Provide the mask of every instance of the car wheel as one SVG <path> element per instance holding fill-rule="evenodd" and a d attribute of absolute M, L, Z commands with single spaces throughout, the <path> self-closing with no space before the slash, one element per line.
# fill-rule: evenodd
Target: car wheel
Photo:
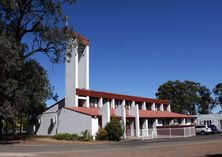
<path fill-rule="evenodd" d="M 201 131 L 201 135 L 205 135 L 206 134 L 205 131 Z"/>

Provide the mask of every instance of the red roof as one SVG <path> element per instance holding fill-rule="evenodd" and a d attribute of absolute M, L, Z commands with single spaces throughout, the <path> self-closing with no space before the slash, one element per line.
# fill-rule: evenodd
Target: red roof
<path fill-rule="evenodd" d="M 139 110 L 139 117 L 144 118 L 190 118 L 193 117 L 188 115 L 175 113 L 174 112 L 164 111 L 159 111 L 143 110 Z"/>
<path fill-rule="evenodd" d="M 81 113 L 92 116 L 98 116 L 99 115 L 98 108 L 94 107 L 95 108 L 90 107 L 92 108 L 80 107 L 63 107 L 69 110 L 75 111 Z"/>
<path fill-rule="evenodd" d="M 63 107 L 65 108 L 69 110 L 70 110 L 81 113 L 92 116 L 100 116 L 99 112 L 99 108 L 95 107 L 85 108 L 87 107 Z M 113 117 L 117 117 L 119 116 L 115 115 L 115 111 L 114 109 L 110 109 L 110 116 Z M 128 115 L 128 111 L 126 111 L 126 117 L 133 117 Z"/>
<path fill-rule="evenodd" d="M 148 98 L 133 96 L 125 95 L 121 94 L 117 94 L 105 92 L 94 91 L 92 90 L 78 89 L 77 87 L 76 91 L 77 95 L 82 96 L 98 97 L 98 98 L 102 97 L 103 98 L 112 99 L 125 100 L 129 101 L 144 102 L 150 103 L 165 104 L 169 104 L 169 100 L 165 100 L 157 99 Z"/>
<path fill-rule="evenodd" d="M 79 33 L 75 32 L 73 34 L 76 39 L 77 37 L 77 41 L 78 40 L 84 45 L 89 45 L 89 40 L 85 37 Z"/>
<path fill-rule="evenodd" d="M 190 118 L 193 117 L 188 115 L 175 113 L 173 112 L 163 111 L 159 111 L 143 110 L 139 110 L 139 117 L 142 118 Z M 63 107 L 65 108 L 69 110 L 70 110 L 81 113 L 91 116 L 100 116 L 99 112 L 99 108 L 95 107 L 91 108 L 93 107 L 88 108 L 84 107 Z M 110 109 L 110 116 L 113 117 L 118 117 L 115 113 L 114 109 Z M 133 117 L 128 114 L 128 110 L 126 110 L 126 117 Z"/>

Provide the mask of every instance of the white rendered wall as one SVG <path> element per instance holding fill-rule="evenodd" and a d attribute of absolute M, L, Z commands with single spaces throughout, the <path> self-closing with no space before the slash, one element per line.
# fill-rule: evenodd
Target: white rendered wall
<path fill-rule="evenodd" d="M 58 115 L 58 114 L 60 110 L 64 105 L 64 100 L 62 100 L 60 101 L 44 112 L 38 117 L 38 122 L 41 122 L 37 124 L 36 127 L 37 132 L 35 133 L 38 135 L 54 135 L 56 134 L 57 126 L 57 121 L 54 123 L 52 123 L 52 119 L 57 120 L 59 118 Z"/>
<path fill-rule="evenodd" d="M 80 134 L 84 131 L 87 130 L 92 134 L 92 117 L 84 114 L 73 111 L 63 108 L 61 111 L 58 121 L 58 129 L 57 133 L 66 133 L 75 134 L 73 133 Z"/>
<path fill-rule="evenodd" d="M 171 105 L 169 103 L 167 106 L 167 111 L 171 112 Z"/>
<path fill-rule="evenodd" d="M 56 117 L 57 117 L 57 113 L 55 112 L 49 112 L 47 113 L 43 113 L 41 116 L 40 121 L 39 119 L 40 123 L 37 125 L 39 125 L 37 129 L 37 133 L 35 134 L 40 135 L 55 135 L 56 133 L 57 127 L 57 123 L 51 123 L 52 121 L 50 120 Z"/>
<path fill-rule="evenodd" d="M 140 135 L 140 129 L 139 114 L 139 110 L 138 105 L 134 105 L 128 112 L 128 114 L 135 117 L 136 132 L 136 136 L 139 137 Z"/>
<path fill-rule="evenodd" d="M 71 52 L 71 58 L 67 56 L 66 58 L 65 77 L 65 106 L 78 106 L 78 97 L 76 94 L 76 88 L 87 89 L 89 89 L 89 46 L 77 46 L 77 44 L 76 40 L 72 42 L 69 43 L 73 45 L 72 46 L 71 49 L 67 49 L 67 53 Z M 87 97 L 86 104 L 87 105 L 84 106 L 89 107 L 89 97 Z"/>
<path fill-rule="evenodd" d="M 110 123 L 110 103 L 108 100 L 104 105 L 99 108 L 99 113 L 102 117 L 102 127 L 104 128 L 109 121 Z"/>
<path fill-rule="evenodd" d="M 121 105 L 118 106 L 114 111 L 115 115 L 118 115 L 116 116 L 121 117 L 121 123 L 122 123 L 125 130 L 124 133 L 124 139 L 126 136 L 126 115 L 125 102 L 126 104 L 125 100 L 123 100 Z"/>
<path fill-rule="evenodd" d="M 65 106 L 78 106 L 78 100 L 76 94 L 76 88 L 78 88 L 78 54 L 77 52 L 78 48 L 75 40 L 69 43 L 72 44 L 71 49 L 67 49 L 67 53 L 71 53 L 71 57 L 66 56 L 65 73 Z"/>
<path fill-rule="evenodd" d="M 95 140 L 96 134 L 99 128 L 98 120 L 97 116 L 95 119 L 95 117 L 90 119 L 92 120 L 91 124 L 91 134 Z"/>
<path fill-rule="evenodd" d="M 201 125 L 204 124 L 204 121 L 208 121 L 211 120 L 211 123 L 218 127 L 219 128 L 221 128 L 222 124 L 219 122 L 222 121 L 222 114 L 203 114 L 201 115 L 195 115 L 197 118 L 197 125 Z"/>
<path fill-rule="evenodd" d="M 154 102 L 151 106 L 151 110 L 154 111 L 156 110 L 155 104 Z"/>
<path fill-rule="evenodd" d="M 89 46 L 86 46 L 83 52 L 80 51 L 78 54 L 78 88 L 85 89 L 89 89 Z"/>

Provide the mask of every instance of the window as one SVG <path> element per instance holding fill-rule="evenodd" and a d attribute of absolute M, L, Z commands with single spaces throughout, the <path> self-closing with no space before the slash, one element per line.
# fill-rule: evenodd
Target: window
<path fill-rule="evenodd" d="M 146 103 L 146 110 L 151 110 L 151 108 L 152 104 Z"/>
<path fill-rule="evenodd" d="M 167 105 L 164 104 L 163 106 L 163 110 L 166 111 L 167 111 Z"/>
<path fill-rule="evenodd" d="M 155 106 L 155 110 L 158 111 L 160 110 L 160 104 L 156 104 Z"/>
<path fill-rule="evenodd" d="M 207 125 L 212 124 L 211 120 L 204 120 L 204 125 Z"/>

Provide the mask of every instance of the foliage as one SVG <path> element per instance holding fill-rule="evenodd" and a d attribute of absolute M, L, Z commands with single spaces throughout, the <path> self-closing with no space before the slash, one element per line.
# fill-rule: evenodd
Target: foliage
<path fill-rule="evenodd" d="M 213 92 L 215 96 L 215 100 L 216 104 L 220 105 L 222 109 L 222 83 L 218 83 L 213 90 Z M 222 110 L 220 111 L 218 112 L 221 113 L 222 111 Z"/>
<path fill-rule="evenodd" d="M 108 139 L 108 135 L 106 129 L 102 128 L 100 128 L 97 133 L 96 135 L 96 139 L 99 140 L 107 140 Z"/>
<path fill-rule="evenodd" d="M 2 69 L 0 72 L 0 110 L 1 114 L 7 117 L 12 116 L 12 117 L 17 116 L 30 116 L 31 113 L 34 117 L 40 113 L 45 109 L 45 103 L 46 99 L 54 97 L 53 95 L 46 71 L 34 60 L 30 59 L 23 61 L 21 59 L 18 55 L 13 49 L 13 45 L 4 38 L 0 36 L 0 46 L 2 47 L 0 50 L 0 69 Z"/>
<path fill-rule="evenodd" d="M 58 134 L 54 136 L 55 139 L 60 140 L 67 140 L 78 141 L 79 139 L 79 135 L 75 134 L 61 133 L 62 134 Z"/>
<path fill-rule="evenodd" d="M 82 141 L 91 141 L 92 139 L 92 137 L 89 131 L 87 130 L 83 131 L 81 134 L 83 135 L 79 137 L 81 138 L 79 138 L 81 142 Z"/>
<path fill-rule="evenodd" d="M 37 53 L 41 53 L 47 55 L 49 59 L 52 63 L 57 63 L 64 60 L 66 55 L 65 48 L 67 40 L 71 38 L 76 39 L 71 27 L 65 26 L 60 22 L 64 22 L 64 17 L 62 7 L 65 4 L 71 4 L 75 2 L 75 0 L 2 0 L 0 3 L 0 67 L 0 114 L 6 117 L 14 117 L 18 116 L 23 117 L 27 117 L 30 119 L 29 123 L 35 124 L 36 116 L 45 109 L 45 101 L 50 98 L 56 99 L 57 96 L 52 93 L 53 89 L 50 84 L 45 69 L 32 57 Z M 0 125 L 0 131 L 2 126 Z"/>
<path fill-rule="evenodd" d="M 90 134 L 88 130 L 86 130 L 80 134 L 83 134 L 81 135 L 75 134 L 61 133 L 54 136 L 55 139 L 60 140 L 76 141 L 90 141 L 92 140 L 92 136 Z"/>
<path fill-rule="evenodd" d="M 64 53 L 66 46 L 66 41 L 72 37 L 73 37 L 72 28 L 63 26 L 60 21 L 64 22 L 65 16 L 63 15 L 62 6 L 67 3 L 71 4 L 75 2 L 75 0 L 24 0 L 26 1 L 18 0 L 2 0 L 0 3 L 0 35 L 6 35 L 11 41 L 13 41 L 20 51 L 18 51 L 20 56 L 24 59 L 28 58 L 36 53 L 43 53 L 47 55 L 52 62 L 58 62 L 64 57 Z"/>
<path fill-rule="evenodd" d="M 108 140 L 113 141 L 119 141 L 123 135 L 124 133 L 124 129 L 119 120 L 120 119 L 114 118 L 112 119 L 111 120 L 108 124 L 107 124 L 105 129 L 106 129 L 108 137 Z"/>
<path fill-rule="evenodd" d="M 211 98 L 211 94 L 210 90 L 198 83 L 190 81 L 186 81 L 182 82 L 177 80 L 178 81 L 169 81 L 165 83 L 158 88 L 158 92 L 156 94 L 157 98 L 162 99 L 166 99 L 170 100 L 172 112 L 173 111 L 181 113 L 194 114 L 200 113 L 203 114 L 209 113 L 210 109 L 214 106 L 214 101 L 212 97 Z"/>

